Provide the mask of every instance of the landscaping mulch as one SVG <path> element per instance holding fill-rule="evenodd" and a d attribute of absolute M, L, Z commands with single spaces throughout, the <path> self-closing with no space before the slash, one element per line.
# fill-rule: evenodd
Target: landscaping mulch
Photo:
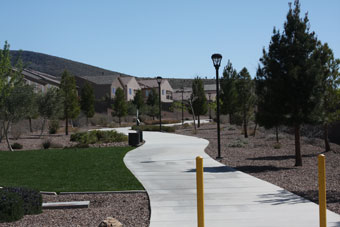
<path fill-rule="evenodd" d="M 86 226 L 98 226 L 102 221 L 108 217 L 113 217 L 123 224 L 124 227 L 145 227 L 149 226 L 150 213 L 148 197 L 146 193 L 116 193 L 112 194 L 83 194 L 61 195 L 56 196 L 54 195 L 43 195 L 43 201 L 48 202 L 82 201 L 90 200 L 90 208 L 68 209 L 53 209 L 43 210 L 43 214 L 33 215 L 25 215 L 21 220 L 10 223 L 0 223 L 0 227 L 10 227 L 45 226 L 67 226 L 71 227 Z"/>
<path fill-rule="evenodd" d="M 340 145 L 330 143 L 332 151 L 324 152 L 324 144 L 322 139 L 301 137 L 301 148 L 303 159 L 303 167 L 295 167 L 295 153 L 294 136 L 286 133 L 280 132 L 280 149 L 275 149 L 274 147 L 278 148 L 275 137 L 274 130 L 266 130 L 262 128 L 258 129 L 255 136 L 250 135 L 248 138 L 244 138 L 241 127 L 227 124 L 221 125 L 221 156 L 224 158 L 220 161 L 224 164 L 276 185 L 312 201 L 318 204 L 318 178 L 317 155 L 324 154 L 326 158 L 327 196 L 327 208 L 339 214 L 340 214 Z M 217 131 L 215 123 L 201 125 L 196 134 L 195 134 L 192 127 L 179 129 L 175 133 L 199 137 L 209 140 L 209 145 L 204 151 L 216 160 L 217 154 Z M 250 126 L 248 134 L 252 134 L 254 126 Z"/>

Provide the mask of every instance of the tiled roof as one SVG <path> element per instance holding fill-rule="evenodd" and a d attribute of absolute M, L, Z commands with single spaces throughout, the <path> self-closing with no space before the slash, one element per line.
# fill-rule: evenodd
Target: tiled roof
<path fill-rule="evenodd" d="M 120 77 L 120 81 L 124 84 L 122 85 L 127 85 L 132 78 L 133 77 Z"/>
<path fill-rule="evenodd" d="M 156 79 L 148 79 L 144 80 L 138 80 L 138 82 L 141 88 L 156 88 L 158 87 L 158 83 Z M 161 85 L 164 81 L 166 80 L 162 80 Z"/>
<path fill-rule="evenodd" d="M 23 69 L 22 73 L 26 79 L 33 80 L 39 83 L 44 85 L 48 84 L 59 85 L 60 83 L 60 81 L 55 77 L 51 75 L 47 74 L 32 70 L 24 69 Z"/>

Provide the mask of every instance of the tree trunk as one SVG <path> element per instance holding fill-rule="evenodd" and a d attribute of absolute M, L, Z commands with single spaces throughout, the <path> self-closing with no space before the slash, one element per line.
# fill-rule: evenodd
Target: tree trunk
<path fill-rule="evenodd" d="M 39 138 L 42 136 L 44 129 L 46 121 L 46 117 L 45 119 L 44 117 L 43 122 L 40 135 Z"/>
<path fill-rule="evenodd" d="M 327 152 L 331 150 L 328 138 L 328 123 L 325 123 L 324 126 L 324 134 L 325 148 L 325 152 Z"/>
<path fill-rule="evenodd" d="M 198 115 L 198 128 L 200 128 L 200 115 Z"/>
<path fill-rule="evenodd" d="M 230 124 L 234 123 L 232 121 L 232 115 L 233 114 L 229 113 L 229 124 Z"/>
<path fill-rule="evenodd" d="M 245 110 L 243 114 L 243 118 L 244 132 L 244 137 L 247 138 L 248 138 L 247 127 L 247 122 Z"/>
<path fill-rule="evenodd" d="M 8 136 L 8 132 L 10 124 L 10 122 L 8 122 L 7 127 L 5 122 L 4 120 L 3 124 L 4 132 L 7 144 L 10 151 L 14 151 L 13 150 L 10 144 Z"/>
<path fill-rule="evenodd" d="M 295 166 L 302 166 L 302 158 L 300 146 L 300 125 L 295 125 Z"/>
<path fill-rule="evenodd" d="M 88 122 L 89 122 L 87 115 L 86 117 L 86 126 L 88 126 Z"/>
<path fill-rule="evenodd" d="M 33 133 L 32 124 L 32 118 L 30 117 L 27 119 L 29 120 L 29 124 L 30 132 Z"/>
<path fill-rule="evenodd" d="M 278 126 L 275 126 L 276 140 L 277 143 L 279 143 L 278 129 Z"/>
<path fill-rule="evenodd" d="M 68 118 L 66 115 L 65 122 L 65 135 L 68 135 Z"/>
<path fill-rule="evenodd" d="M 119 117 L 119 126 L 121 126 L 121 117 L 119 115 L 118 119 Z"/>
<path fill-rule="evenodd" d="M 256 121 L 254 129 L 254 133 L 253 136 L 255 137 L 258 123 Z"/>

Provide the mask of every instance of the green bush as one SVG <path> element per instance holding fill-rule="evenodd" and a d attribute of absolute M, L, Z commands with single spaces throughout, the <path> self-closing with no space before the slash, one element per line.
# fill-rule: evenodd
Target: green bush
<path fill-rule="evenodd" d="M 32 189 L 20 187 L 5 187 L 7 188 L 3 188 L 3 191 L 14 193 L 20 196 L 23 202 L 22 206 L 24 211 L 24 214 L 37 214 L 42 213 L 42 197 L 39 191 Z"/>
<path fill-rule="evenodd" d="M 53 120 L 49 122 L 49 134 L 56 134 L 59 128 L 60 128 L 59 124 L 59 120 Z"/>
<path fill-rule="evenodd" d="M 50 140 L 46 140 L 42 143 L 42 147 L 45 149 L 49 149 L 51 145 L 51 144 Z"/>
<path fill-rule="evenodd" d="M 181 123 L 181 120 L 171 119 L 167 120 L 162 120 L 162 124 L 168 124 Z M 159 124 L 159 120 L 146 120 L 142 122 L 146 125 L 155 125 Z"/>
<path fill-rule="evenodd" d="M 22 218 L 24 214 L 23 200 L 20 195 L 19 195 L 15 193 L 11 192 L 1 189 L 0 192 L 0 222 L 10 222 L 18 220 Z"/>
<path fill-rule="evenodd" d="M 11 145 L 12 149 L 22 149 L 23 147 L 24 146 L 18 143 L 15 143 Z"/>
<path fill-rule="evenodd" d="M 127 141 L 127 136 L 123 134 L 116 131 L 110 130 L 112 131 L 104 131 L 95 130 L 88 132 L 78 133 L 72 134 L 70 140 L 82 144 L 88 144 L 101 143 L 120 142 Z"/>
<path fill-rule="evenodd" d="M 159 131 L 160 128 L 159 125 L 143 125 L 137 126 L 135 125 L 131 127 L 132 130 L 136 130 L 149 131 Z M 163 126 L 162 127 L 162 131 L 169 132 L 175 132 L 175 127 Z"/>

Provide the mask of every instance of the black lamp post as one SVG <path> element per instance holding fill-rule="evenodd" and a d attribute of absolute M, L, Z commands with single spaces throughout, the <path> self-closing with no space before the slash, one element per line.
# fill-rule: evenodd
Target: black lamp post
<path fill-rule="evenodd" d="M 182 94 L 182 107 L 181 105 L 182 109 L 182 127 L 184 123 L 184 106 L 183 99 L 184 87 L 182 87 L 182 92 L 181 90 Z"/>
<path fill-rule="evenodd" d="M 218 154 L 217 159 L 222 159 L 221 155 L 220 138 L 220 116 L 219 97 L 219 76 L 218 78 L 220 63 L 221 65 L 222 55 L 220 54 L 214 54 L 211 56 L 213 63 L 213 64 L 216 70 L 216 92 L 217 110 L 216 116 L 217 118 L 217 127 L 218 145 Z"/>
<path fill-rule="evenodd" d="M 209 119 L 211 120 L 212 119 L 211 114 L 211 93 L 208 93 L 209 99 Z"/>
<path fill-rule="evenodd" d="M 160 84 L 161 86 L 162 77 L 158 76 L 156 79 L 158 84 L 159 90 L 159 116 L 160 132 L 161 132 L 162 125 L 161 120 L 161 88 Z"/>

